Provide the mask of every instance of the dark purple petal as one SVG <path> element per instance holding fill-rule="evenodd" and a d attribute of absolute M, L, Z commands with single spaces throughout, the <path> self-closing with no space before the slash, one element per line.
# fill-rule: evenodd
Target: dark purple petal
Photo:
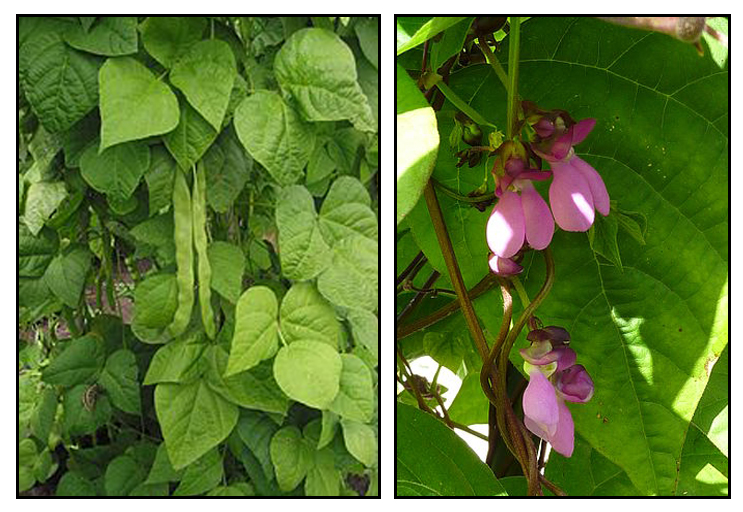
<path fill-rule="evenodd" d="M 592 196 L 589 186 L 581 172 L 576 169 L 568 162 L 551 162 L 554 178 L 549 190 L 550 204 L 555 220 L 559 227 L 566 231 L 587 231 L 594 222 L 594 208 Z"/>
<path fill-rule="evenodd" d="M 549 119 L 542 117 L 533 127 L 536 133 L 542 138 L 547 138 L 551 136 L 554 132 L 555 128 L 553 123 Z"/>
<path fill-rule="evenodd" d="M 523 395 L 522 403 L 525 416 L 535 423 L 547 433 L 553 435 L 557 429 L 559 417 L 557 396 L 553 387 L 549 380 L 539 371 L 535 370 L 530 373 L 530 378 L 529 383 Z"/>
<path fill-rule="evenodd" d="M 502 258 L 510 258 L 516 254 L 524 243 L 525 232 L 524 217 L 520 196 L 516 193 L 511 191 L 505 191 L 493 210 L 486 226 L 486 238 L 491 251 Z"/>
<path fill-rule="evenodd" d="M 523 267 L 509 258 L 501 258 L 494 254 L 492 254 L 489 259 L 489 264 L 490 268 L 495 274 L 503 276 L 510 276 L 518 274 L 523 271 Z"/>
<path fill-rule="evenodd" d="M 553 352 L 557 354 L 557 363 L 558 361 L 557 371 L 561 371 L 574 365 L 576 361 L 577 356 L 574 350 L 564 345 L 559 345 L 554 348 Z"/>
<path fill-rule="evenodd" d="M 589 185 L 591 192 L 595 208 L 604 216 L 608 215 L 610 210 L 610 199 L 604 183 L 598 172 L 589 164 L 577 156 L 573 156 L 570 161 L 574 168 L 578 170 L 583 176 Z"/>
<path fill-rule="evenodd" d="M 527 334 L 527 339 L 530 341 L 539 341 L 548 340 L 561 343 L 566 342 L 570 340 L 570 336 L 567 330 L 561 327 L 555 326 L 547 326 L 540 329 L 534 329 Z"/>
<path fill-rule="evenodd" d="M 556 374 L 555 378 L 558 391 L 565 400 L 582 403 L 588 402 L 592 398 L 594 391 L 594 385 L 592 380 L 585 368 L 581 365 L 574 365 Z"/>
<path fill-rule="evenodd" d="M 594 128 L 596 123 L 596 119 L 589 118 L 580 121 L 571 128 L 572 132 L 572 146 L 576 145 L 583 141 Z"/>
<path fill-rule="evenodd" d="M 562 400 L 558 400 L 558 404 L 559 418 L 557 428 L 555 433 L 547 439 L 553 449 L 565 457 L 571 457 L 574 447 L 574 425 L 571 413 L 567 406 Z"/>
<path fill-rule="evenodd" d="M 526 239 L 530 246 L 537 250 L 544 250 L 550 243 L 554 233 L 554 221 L 550 210 L 547 204 L 530 183 L 522 191 L 521 198 L 525 223 L 525 233 Z"/>

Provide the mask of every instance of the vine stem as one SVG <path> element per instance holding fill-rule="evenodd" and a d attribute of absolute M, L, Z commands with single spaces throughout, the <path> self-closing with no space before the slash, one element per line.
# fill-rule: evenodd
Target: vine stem
<path fill-rule="evenodd" d="M 435 85 L 453 105 L 465 114 L 477 124 L 489 126 L 495 128 L 494 124 L 488 121 L 461 98 L 442 80 L 438 80 Z"/>
<path fill-rule="evenodd" d="M 520 33 L 520 17 L 510 17 L 509 48 L 509 66 L 508 73 L 509 85 L 507 89 L 508 99 L 507 110 L 507 135 L 508 139 L 512 139 L 514 135 L 515 122 L 517 118 L 518 79 L 519 59 Z"/>
<path fill-rule="evenodd" d="M 483 360 L 488 356 L 488 347 L 481 327 L 477 318 L 471 301 L 465 287 L 439 203 L 436 194 L 433 184 L 430 180 L 426 186 L 424 192 L 426 202 L 438 241 L 453 285 L 465 318 L 468 327 Z"/>
<path fill-rule="evenodd" d="M 509 85 L 508 76 L 500 63 L 485 41 L 478 38 L 477 42 L 486 59 L 493 69 L 496 75 L 500 80 L 508 93 Z"/>
<path fill-rule="evenodd" d="M 494 195 L 492 192 L 472 197 L 462 195 L 449 188 L 432 178 L 431 179 L 436 188 L 440 190 L 448 196 L 456 200 L 461 202 L 472 203 L 478 203 L 486 201 L 490 201 L 495 199 Z"/>

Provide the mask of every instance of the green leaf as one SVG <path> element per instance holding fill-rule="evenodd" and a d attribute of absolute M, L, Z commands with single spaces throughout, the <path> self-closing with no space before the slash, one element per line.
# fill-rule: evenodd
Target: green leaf
<path fill-rule="evenodd" d="M 672 495 L 690 424 L 709 378 L 707 363 L 717 358 L 728 342 L 729 191 L 728 76 L 708 55 L 700 59 L 694 48 L 665 35 L 632 30 L 587 18 L 532 18 L 522 33 L 519 91 L 523 98 L 538 98 L 541 105 L 566 109 L 576 119 L 591 117 L 599 120 L 591 135 L 576 148 L 576 153 L 599 172 L 611 197 L 626 210 L 638 212 L 647 218 L 646 244 L 621 251 L 624 272 L 598 262 L 583 236 L 557 231 L 551 245 L 556 265 L 555 286 L 538 310 L 544 325 L 561 325 L 570 331 L 573 347 L 595 383 L 595 394 L 588 404 L 569 404 L 577 431 L 592 448 L 621 468 L 642 495 Z M 492 93 L 501 87 L 485 66 L 456 73 L 449 83 L 460 96 L 472 98 L 470 104 L 488 119 L 499 119 Z M 544 280 L 543 265 L 538 257 L 530 270 L 526 290 L 532 298 Z M 587 40 L 601 41 L 599 45 L 586 45 Z"/>
<path fill-rule="evenodd" d="M 318 278 L 317 286 L 320 293 L 335 305 L 347 308 L 358 308 L 376 312 L 379 297 L 378 292 L 378 243 L 362 236 L 356 235 L 341 240 L 333 248 L 333 255 L 332 262 L 324 272 Z"/>
<path fill-rule="evenodd" d="M 242 280 L 245 268 L 245 256 L 240 248 L 227 242 L 219 241 L 213 241 L 208 248 L 208 257 L 212 270 L 211 288 L 234 304 L 238 302 L 242 289 Z"/>
<path fill-rule="evenodd" d="M 328 410 L 323 410 L 322 413 L 321 428 L 321 432 L 316 448 L 320 450 L 332 442 L 337 431 L 340 419 L 338 415 Z"/>
<path fill-rule="evenodd" d="M 396 456 L 397 480 L 396 484 L 398 494 L 434 496 L 506 496 L 505 491 L 492 472 L 467 445 L 459 436 L 434 417 L 414 407 L 397 403 L 396 422 L 397 449 Z"/>
<path fill-rule="evenodd" d="M 475 18 L 471 17 L 463 20 L 445 30 L 440 41 L 435 42 L 431 47 L 430 68 L 435 71 L 439 69 L 449 58 L 457 54 L 461 51 L 466 38 L 470 30 L 472 23 Z"/>
<path fill-rule="evenodd" d="M 144 468 L 134 459 L 127 455 L 121 455 L 110 462 L 107 467 L 104 479 L 105 490 L 107 496 L 126 496 L 140 483 L 144 480 L 145 476 Z"/>
<path fill-rule="evenodd" d="M 138 38 L 136 17 L 112 16 L 101 18 L 92 29 L 87 30 L 82 26 L 78 26 L 64 34 L 65 41 L 72 47 L 82 51 L 105 56 L 119 56 L 137 53 Z"/>
<path fill-rule="evenodd" d="M 248 370 L 274 355 L 278 347 L 278 302 L 274 293 L 270 288 L 263 286 L 254 286 L 244 292 L 237 303 L 235 315 L 236 321 L 227 368 L 225 376 L 230 376 Z"/>
<path fill-rule="evenodd" d="M 144 142 L 133 142 L 116 146 L 99 153 L 98 148 L 94 145 L 90 146 L 83 154 L 80 159 L 81 174 L 87 183 L 94 189 L 120 201 L 124 201 L 130 198 L 145 173 L 150 167 L 150 149 Z"/>
<path fill-rule="evenodd" d="M 110 402 L 108 398 L 105 394 L 98 396 L 92 411 L 85 408 L 83 404 L 83 396 L 88 388 L 84 383 L 67 390 L 62 397 L 64 417 L 63 418 L 63 430 L 66 435 L 78 435 L 93 434 L 99 428 L 110 420 L 111 412 Z"/>
<path fill-rule="evenodd" d="M 59 240 L 55 232 L 49 228 L 41 230 L 35 235 L 30 231 L 26 224 L 18 224 L 18 275 L 22 277 L 41 277 L 57 252 L 59 244 Z"/>
<path fill-rule="evenodd" d="M 182 91 L 190 103 L 216 131 L 220 131 L 231 93 L 236 73 L 235 59 L 231 49 L 226 42 L 216 39 L 211 39 L 198 42 L 192 46 L 175 62 L 170 73 L 170 81 Z"/>
<path fill-rule="evenodd" d="M 423 345 L 426 353 L 438 363 L 455 373 L 459 371 L 465 355 L 465 346 L 462 342 L 461 336 L 454 332 L 443 332 L 427 331 L 423 336 Z"/>
<path fill-rule="evenodd" d="M 370 206 L 371 202 L 368 192 L 362 184 L 355 178 L 348 176 L 342 176 L 333 182 L 329 192 L 322 205 L 319 219 L 321 231 L 326 241 L 332 245 L 344 238 L 358 233 L 374 241 L 378 240 L 378 223 L 377 218 Z"/>
<path fill-rule="evenodd" d="M 34 435 L 40 440 L 45 443 L 48 441 L 54 424 L 58 406 L 57 394 L 53 388 L 45 386 L 41 392 L 41 397 L 31 417 L 31 428 Z"/>
<path fill-rule="evenodd" d="M 220 486 L 216 487 L 207 493 L 206 496 L 217 497 L 230 497 L 253 496 L 255 495 L 255 491 L 249 483 L 238 483 L 230 486 Z"/>
<path fill-rule="evenodd" d="M 207 24 L 204 17 L 166 17 L 154 16 L 146 19 L 141 25 L 142 41 L 146 51 L 166 68 L 171 68 L 176 61 L 192 46 L 201 40 L 203 34 Z"/>
<path fill-rule="evenodd" d="M 39 233 L 48 219 L 60 205 L 68 195 L 64 182 L 59 181 L 55 182 L 39 182 L 30 184 L 26 192 L 25 210 L 23 217 L 24 222 L 31 234 L 35 236 Z"/>
<path fill-rule="evenodd" d="M 397 117 L 396 121 L 397 131 L 397 221 L 397 225 L 409 214 L 419 200 L 433 170 L 439 146 L 439 136 L 436 115 L 404 68 L 397 64 Z"/>
<path fill-rule="evenodd" d="M 37 457 L 37 450 L 34 441 L 29 438 L 21 440 L 18 446 L 18 491 L 21 492 L 28 490 L 36 483 L 36 479 L 33 473 L 33 466 Z"/>
<path fill-rule="evenodd" d="M 107 360 L 99 381 L 106 391 L 113 405 L 125 412 L 132 414 L 141 414 L 140 387 L 137 376 L 138 371 L 135 353 L 125 349 L 120 349 L 109 356 Z"/>
<path fill-rule="evenodd" d="M 276 212 L 276 221 L 279 232 L 279 253 L 283 273 L 287 278 L 299 281 L 314 278 L 328 266 L 330 257 L 329 249 L 319 229 L 313 198 L 306 188 L 299 186 L 290 186 L 282 190 L 278 198 Z"/>
<path fill-rule="evenodd" d="M 240 141 L 250 155 L 262 165 L 281 186 L 294 184 L 301 179 L 313 148 L 315 135 L 312 126 L 303 121 L 291 105 L 287 104 L 277 92 L 259 90 L 244 99 L 235 112 L 234 121 L 235 128 Z"/>
<path fill-rule="evenodd" d="M 674 492 L 675 496 L 710 496 L 729 495 L 729 444 L 729 429 L 728 388 L 730 380 L 729 375 L 729 348 L 726 347 L 716 362 L 708 359 L 707 366 L 711 371 L 708 384 L 698 404 L 692 420 L 688 426 L 679 464 L 679 471 Z"/>
<path fill-rule="evenodd" d="M 371 420 L 374 411 L 375 399 L 371 371 L 361 359 L 351 354 L 342 354 L 342 368 L 339 391 L 329 409 L 345 419 L 361 422 L 367 422 Z"/>
<path fill-rule="evenodd" d="M 58 32 L 44 32 L 30 38 L 26 43 L 19 46 L 19 74 L 20 82 L 26 97 L 42 125 L 51 132 L 60 132 L 68 129 L 98 105 L 98 69 L 101 63 L 98 58 L 84 54 L 66 45 Z"/>
<path fill-rule="evenodd" d="M 77 307 L 91 264 L 91 253 L 86 247 L 76 246 L 65 253 L 58 254 L 48 266 L 43 278 L 47 286 L 67 305 L 73 308 Z"/>
<path fill-rule="evenodd" d="M 167 483 L 180 480 L 182 471 L 175 471 L 169 459 L 165 443 L 160 443 L 157 450 L 154 461 L 147 478 L 145 484 L 151 485 Z"/>
<path fill-rule="evenodd" d="M 187 384 L 172 384 L 168 383 L 158 384 L 155 391 L 155 408 L 172 465 L 177 470 L 191 464 L 217 445 L 226 439 L 236 424 L 238 417 L 238 408 L 224 399 L 218 394 L 211 390 L 206 381 L 200 379 Z"/>
<path fill-rule="evenodd" d="M 173 218 L 173 212 L 169 212 L 152 217 L 138 224 L 131 229 L 129 233 L 137 242 L 137 251 L 134 255 L 150 255 L 152 251 L 156 257 L 158 262 L 165 266 L 175 263 L 174 221 Z M 159 316 L 163 316 L 161 312 Z"/>
<path fill-rule="evenodd" d="M 284 297 L 282 301 L 280 313 L 281 321 L 281 332 L 286 342 L 291 343 L 298 340 L 315 341 L 325 343 L 337 350 L 340 331 L 340 325 L 330 304 L 320 295 L 315 286 L 309 283 L 295 283 Z"/>
<path fill-rule="evenodd" d="M 180 115 L 176 96 L 166 84 L 156 78 L 149 69 L 130 57 L 109 58 L 100 70 L 99 77 L 100 82 L 101 140 L 101 150 L 121 143 L 145 138 L 170 132 L 177 127 Z"/>
<path fill-rule="evenodd" d="M 338 393 L 342 368 L 342 360 L 337 351 L 326 344 L 313 341 L 299 340 L 281 348 L 276 356 L 274 364 L 274 375 L 277 382 L 286 395 L 292 399 L 314 408 L 325 409 L 329 407 Z"/>
<path fill-rule="evenodd" d="M 175 273 L 160 273 L 149 276 L 138 284 L 133 292 L 134 304 L 134 314 L 133 323 L 149 329 L 161 330 L 166 328 L 170 323 L 176 310 L 178 291 Z"/>
<path fill-rule="evenodd" d="M 583 438 L 576 435 L 574 451 L 570 459 L 565 458 L 553 451 L 550 455 L 545 471 L 545 476 L 560 487 L 570 496 L 638 496 L 640 492 L 632 483 L 625 472 L 590 446 Z"/>
<path fill-rule="evenodd" d="M 345 445 L 349 453 L 366 466 L 369 467 L 377 466 L 378 460 L 378 441 L 375 432 L 370 426 L 360 422 L 344 418 L 342 418 L 341 423 Z"/>
<path fill-rule="evenodd" d="M 234 129 L 230 126 L 221 132 L 215 143 L 211 146 L 202 159 L 202 164 L 206 170 L 207 198 L 208 205 L 220 213 L 226 213 L 231 207 L 243 189 L 253 165 L 253 161 L 245 152 L 237 140 Z"/>
<path fill-rule="evenodd" d="M 340 488 L 341 474 L 335 467 L 335 461 L 334 452 L 329 448 L 325 448 L 313 453 L 313 463 L 308 470 L 305 483 L 305 496 L 320 496 L 327 497 L 340 495 Z"/>
<path fill-rule="evenodd" d="M 289 401 L 279 388 L 273 377 L 270 365 L 266 363 L 229 377 L 223 377 L 228 361 L 228 355 L 225 350 L 217 346 L 208 347 L 204 355 L 208 365 L 206 376 L 209 386 L 229 401 L 244 408 L 258 410 L 277 414 L 282 416 L 286 415 L 289 405 Z"/>
<path fill-rule="evenodd" d="M 725 44 L 706 31 L 703 32 L 702 37 L 706 42 L 713 60 L 722 69 L 726 69 L 729 51 L 728 43 L 729 35 L 729 20 L 725 17 L 715 17 L 713 18 L 707 18 L 707 26 L 715 30 L 719 33 L 723 35 L 725 39 Z"/>
<path fill-rule="evenodd" d="M 449 406 L 449 413 L 451 420 L 464 425 L 483 424 L 488 424 L 488 416 L 489 402 L 482 389 L 480 382 L 480 371 L 469 372 L 463 380 L 460 388 L 456 396 L 453 401 Z"/>
<path fill-rule="evenodd" d="M 260 463 L 264 474 L 269 481 L 274 478 L 274 471 L 270 453 L 270 446 L 272 438 L 279 428 L 267 415 L 259 412 L 247 410 L 243 410 L 237 426 L 237 432 L 240 438 Z"/>
<path fill-rule="evenodd" d="M 188 102 L 180 102 L 180 119 L 177 128 L 163 137 L 165 145 L 182 169 L 191 169 L 216 139 L 218 133 Z"/>
<path fill-rule="evenodd" d="M 87 496 L 91 497 L 96 496 L 96 491 L 92 482 L 80 473 L 76 471 L 68 471 L 62 475 L 56 489 L 55 496 L 61 497 L 66 496 Z"/>
<path fill-rule="evenodd" d="M 358 38 L 361 49 L 367 60 L 377 69 L 379 68 L 378 62 L 379 56 L 379 17 L 372 17 L 374 18 L 360 20 L 354 25 L 354 29 Z"/>
<path fill-rule="evenodd" d="M 371 111 L 357 80 L 357 72 L 353 53 L 338 35 L 326 30 L 315 28 L 307 28 L 296 32 L 289 38 L 279 51 L 274 62 L 274 69 L 278 81 L 283 91 L 291 95 L 298 103 L 304 118 L 311 121 L 323 121 L 350 120 L 356 128 L 362 131 L 377 131 Z"/>
<path fill-rule="evenodd" d="M 277 483 L 282 491 L 290 491 L 297 487 L 305 477 L 312 463 L 312 454 L 311 447 L 303 440 L 301 431 L 296 426 L 287 426 L 278 431 L 271 439 L 270 448 L 270 453 L 276 474 Z"/>
<path fill-rule="evenodd" d="M 172 496 L 191 496 L 201 494 L 212 489 L 219 484 L 223 477 L 224 471 L 222 458 L 218 449 L 214 448 L 199 459 L 186 467 L 179 485 Z"/>
<path fill-rule="evenodd" d="M 432 38 L 441 32 L 465 19 L 464 17 L 434 17 L 422 24 L 419 24 L 419 18 L 408 18 L 402 17 L 397 19 L 396 48 L 396 54 L 399 55 L 419 45 Z"/>
<path fill-rule="evenodd" d="M 144 379 L 143 385 L 148 385 L 160 383 L 184 383 L 192 381 L 200 375 L 202 369 L 198 363 L 205 348 L 205 344 L 188 339 L 180 339 L 167 344 L 160 348 L 153 357 Z"/>
<path fill-rule="evenodd" d="M 376 364 L 378 360 L 379 342 L 379 321 L 376 315 L 366 310 L 360 309 L 350 309 L 347 314 L 347 319 L 350 324 L 354 339 L 357 345 L 365 348 L 372 356 Z"/>

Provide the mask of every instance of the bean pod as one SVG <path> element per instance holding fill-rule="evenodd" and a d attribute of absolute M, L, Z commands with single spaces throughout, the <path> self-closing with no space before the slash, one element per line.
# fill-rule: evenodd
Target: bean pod
<path fill-rule="evenodd" d="M 216 335 L 215 320 L 211 305 L 211 269 L 207 254 L 206 213 L 206 190 L 205 173 L 203 165 L 198 165 L 195 170 L 192 201 L 193 237 L 198 259 L 199 300 L 203 324 L 207 335 L 212 340 Z"/>
<path fill-rule="evenodd" d="M 187 182 L 184 173 L 177 169 L 173 191 L 174 237 L 177 269 L 178 305 L 169 329 L 172 336 L 177 337 L 185 331 L 189 323 L 194 303 L 193 243 L 193 229 L 191 199 Z"/>

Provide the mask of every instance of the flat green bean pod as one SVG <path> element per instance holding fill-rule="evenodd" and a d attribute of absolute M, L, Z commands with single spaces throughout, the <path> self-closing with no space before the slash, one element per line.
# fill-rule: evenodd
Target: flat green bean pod
<path fill-rule="evenodd" d="M 193 242 L 192 212 L 190 192 L 184 174 L 181 170 L 176 170 L 173 193 L 174 235 L 177 269 L 178 305 L 169 329 L 170 333 L 175 337 L 183 333 L 187 327 L 190 319 L 194 303 Z"/>
<path fill-rule="evenodd" d="M 195 168 L 192 201 L 193 237 L 198 259 L 199 302 L 201 310 L 202 320 L 207 336 L 212 340 L 216 335 L 216 329 L 214 316 L 211 304 L 211 269 L 207 253 L 206 214 L 206 187 L 204 166 L 200 164 Z"/>

